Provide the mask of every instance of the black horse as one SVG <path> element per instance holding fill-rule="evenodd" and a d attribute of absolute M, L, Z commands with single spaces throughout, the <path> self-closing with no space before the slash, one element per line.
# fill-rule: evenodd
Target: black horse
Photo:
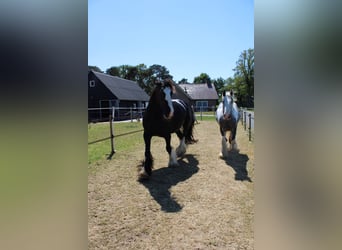
<path fill-rule="evenodd" d="M 167 79 L 162 82 L 155 83 L 157 84 L 151 95 L 148 106 L 144 114 L 143 119 L 144 134 L 143 134 L 145 145 L 145 159 L 140 174 L 140 179 L 148 178 L 152 174 L 153 158 L 150 150 L 151 142 L 151 138 L 154 136 L 164 137 L 166 144 L 166 150 L 168 153 L 170 158 L 168 166 L 178 166 L 177 156 L 182 156 L 186 151 L 186 145 L 191 144 L 196 142 L 193 136 L 193 130 L 195 118 L 194 112 L 190 105 L 179 99 L 172 100 L 171 96 L 175 89 L 174 85 L 171 79 Z M 179 145 L 175 151 L 171 146 L 171 133 L 176 133 L 180 141 Z"/>

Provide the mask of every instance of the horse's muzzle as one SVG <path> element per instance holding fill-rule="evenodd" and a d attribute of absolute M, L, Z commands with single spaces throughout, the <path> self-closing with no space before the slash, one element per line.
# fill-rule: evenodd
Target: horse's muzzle
<path fill-rule="evenodd" d="M 230 120 L 231 119 L 231 115 L 229 114 L 230 115 L 224 114 L 224 120 Z"/>

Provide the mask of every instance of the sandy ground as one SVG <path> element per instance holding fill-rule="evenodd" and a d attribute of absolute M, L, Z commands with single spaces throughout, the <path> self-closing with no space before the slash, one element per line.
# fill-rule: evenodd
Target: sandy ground
<path fill-rule="evenodd" d="M 117 153 L 112 160 L 89 166 L 88 189 L 88 249 L 254 249 L 254 233 L 253 229 L 254 213 L 254 144 L 248 141 L 248 137 L 241 124 L 238 125 L 237 140 L 240 152 L 231 152 L 227 160 L 219 158 L 221 143 L 217 122 L 211 121 L 203 121 L 196 125 L 194 135 L 198 143 L 189 146 L 185 156 L 179 159 L 180 167 L 168 168 L 168 156 L 163 138 L 152 137 L 152 152 L 155 163 L 151 178 L 147 181 L 141 182 L 137 181 L 137 167 L 144 157 L 144 145 L 134 151 Z M 174 134 L 171 142 L 175 148 L 178 144 L 178 139 Z"/>

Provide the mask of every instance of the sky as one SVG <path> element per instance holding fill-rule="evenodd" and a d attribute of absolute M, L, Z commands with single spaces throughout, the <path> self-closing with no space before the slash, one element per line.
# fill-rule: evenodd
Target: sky
<path fill-rule="evenodd" d="M 177 82 L 184 78 L 191 82 L 202 73 L 207 73 L 211 79 L 233 77 L 236 64 L 241 52 L 250 48 L 254 48 L 254 0 L 88 0 L 88 65 L 99 67 L 103 72 L 113 66 L 118 66 L 126 64 L 134 66 L 143 63 L 148 67 L 154 64 L 165 66 L 173 77 L 173 80 Z"/>

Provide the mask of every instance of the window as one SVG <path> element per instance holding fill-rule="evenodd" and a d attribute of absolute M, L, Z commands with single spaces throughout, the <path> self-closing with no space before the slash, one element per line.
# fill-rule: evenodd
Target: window
<path fill-rule="evenodd" d="M 208 107 L 208 101 L 196 101 L 195 113 L 196 112 L 203 111 L 207 111 Z"/>
<path fill-rule="evenodd" d="M 196 107 L 208 107 L 208 101 L 196 101 Z"/>
<path fill-rule="evenodd" d="M 89 83 L 89 87 L 95 87 L 95 81 L 94 80 L 90 80 Z"/>

